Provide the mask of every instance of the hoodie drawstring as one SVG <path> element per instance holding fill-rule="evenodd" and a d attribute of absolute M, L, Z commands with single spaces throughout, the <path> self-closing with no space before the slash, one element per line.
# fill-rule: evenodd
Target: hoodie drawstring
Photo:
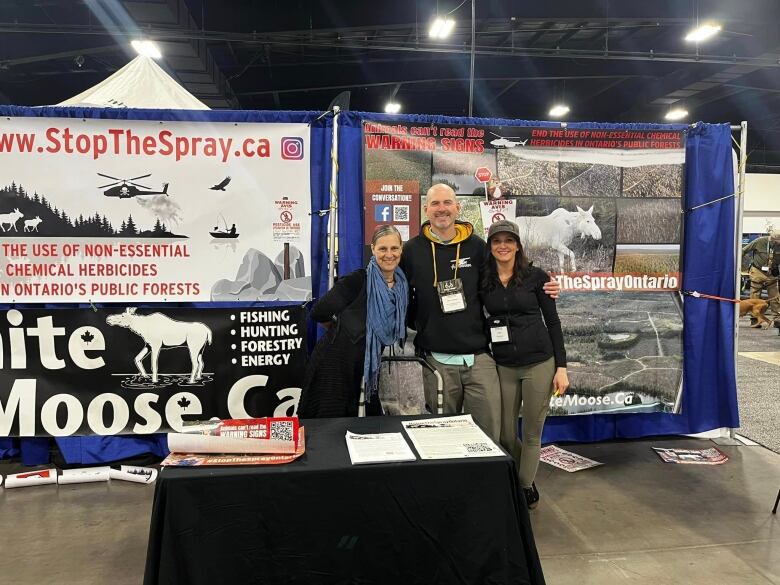
<path fill-rule="evenodd" d="M 438 283 L 436 255 L 435 245 L 433 241 L 430 241 L 431 246 L 432 250 L 433 264 L 433 272 L 434 274 L 433 287 L 436 288 Z M 453 279 L 457 279 L 457 274 L 459 265 L 460 243 L 458 243 L 456 247 L 456 253 L 454 273 Z"/>

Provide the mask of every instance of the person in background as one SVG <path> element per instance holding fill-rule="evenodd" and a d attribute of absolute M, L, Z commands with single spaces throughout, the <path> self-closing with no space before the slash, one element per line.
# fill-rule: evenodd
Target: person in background
<path fill-rule="evenodd" d="M 462 209 L 452 188 L 444 184 L 435 184 L 427 191 L 424 209 L 427 220 L 422 226 L 420 235 L 412 238 L 405 244 L 401 267 L 408 278 L 413 298 L 409 325 L 416 329 L 415 350 L 441 375 L 443 382 L 443 414 L 456 415 L 465 412 L 495 441 L 499 441 L 501 412 L 496 367 L 489 351 L 479 293 L 479 282 L 485 256 L 485 242 L 475 234 L 472 224 L 457 220 Z M 437 413 L 437 377 L 426 368 L 423 375 L 426 406 L 431 413 Z M 560 288 L 556 280 L 545 285 L 550 294 L 557 296 Z"/>
<path fill-rule="evenodd" d="M 497 365 L 500 384 L 501 420 L 500 443 L 516 460 L 519 471 L 519 478 L 529 509 L 538 505 L 539 494 L 534 481 L 540 457 L 542 431 L 552 395 L 565 393 L 569 385 L 563 336 L 555 301 L 544 292 L 543 286 L 550 278 L 546 272 L 532 265 L 524 254 L 517 225 L 510 221 L 499 221 L 491 225 L 488 234 L 488 255 L 482 280 L 481 293 L 487 317 L 487 328 L 490 336 L 492 353 Z M 518 415 L 522 410 L 522 441 L 518 440 Z"/>
<path fill-rule="evenodd" d="M 400 232 L 393 225 L 381 225 L 374 232 L 371 245 L 372 257 L 366 269 L 360 269 L 340 279 L 312 308 L 311 318 L 327 326 L 329 331 L 317 342 L 306 371 L 297 415 L 302 418 L 329 417 L 353 417 L 358 415 L 361 378 L 365 381 L 365 396 L 370 414 L 381 414 L 377 391 L 380 361 L 383 348 L 399 342 L 402 347 L 406 336 L 406 313 L 408 304 L 409 290 L 406 277 L 398 267 L 402 250 L 402 242 Z"/>
<path fill-rule="evenodd" d="M 759 237 L 743 247 L 742 252 L 743 260 L 749 253 L 751 261 L 749 273 L 751 293 L 749 298 L 760 298 L 762 289 L 767 289 L 769 309 L 776 316 L 780 316 L 780 295 L 778 287 L 778 280 L 777 265 L 780 258 L 780 229 L 774 229 L 766 236 Z"/>

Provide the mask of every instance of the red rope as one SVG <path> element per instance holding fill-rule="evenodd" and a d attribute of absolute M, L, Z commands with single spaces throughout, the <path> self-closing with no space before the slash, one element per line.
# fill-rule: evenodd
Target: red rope
<path fill-rule="evenodd" d="M 729 302 L 737 304 L 740 302 L 740 299 L 729 298 L 703 293 L 696 291 L 681 291 L 683 295 L 691 296 L 697 298 L 703 298 L 722 301 Z"/>

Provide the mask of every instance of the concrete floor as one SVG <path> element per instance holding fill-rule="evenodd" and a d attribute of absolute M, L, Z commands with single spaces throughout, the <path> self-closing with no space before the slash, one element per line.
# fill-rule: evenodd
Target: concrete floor
<path fill-rule="evenodd" d="M 138 585 L 142 583 L 154 486 L 115 481 L 111 482 L 56 486 L 48 485 L 14 489 L 0 489 L 0 582 L 4 585 L 47 585 L 51 584 L 74 585 Z M 0 467 L 2 475 L 35 469 L 3 463 Z"/>
<path fill-rule="evenodd" d="M 652 584 L 717 585 L 780 584 L 780 516 L 772 516 L 771 510 L 780 482 L 780 456 L 760 446 L 720 447 L 731 459 L 721 466 L 676 465 L 662 463 L 650 447 L 706 448 L 713 445 L 708 440 L 672 439 L 573 445 L 568 449 L 606 464 L 601 467 L 570 474 L 542 464 L 536 480 L 543 498 L 538 509 L 531 513 L 538 548 L 548 585 Z"/>
<path fill-rule="evenodd" d="M 662 463 L 650 446 L 703 448 L 713 445 L 708 440 L 672 439 L 572 445 L 567 448 L 606 465 L 572 474 L 541 464 L 537 482 L 543 498 L 531 516 L 544 571 L 549 585 L 670 584 L 691 585 L 780 584 L 780 517 L 770 513 L 780 482 L 780 455 L 758 446 L 720 447 L 731 459 L 722 466 L 671 465 Z M 34 584 L 135 585 L 141 584 L 154 487 L 116 482 L 109 484 L 84 484 L 72 486 L 44 486 L 0 491 L 0 551 L 0 583 L 20 585 Z M 18 472 L 18 465 L 2 463 L 0 474 Z"/>
<path fill-rule="evenodd" d="M 737 379 L 740 420 L 739 433 L 780 454 L 780 402 L 778 398 L 780 390 L 780 337 L 776 328 L 768 330 L 750 328 L 748 318 L 740 319 L 739 330 L 739 353 L 737 359 Z"/>

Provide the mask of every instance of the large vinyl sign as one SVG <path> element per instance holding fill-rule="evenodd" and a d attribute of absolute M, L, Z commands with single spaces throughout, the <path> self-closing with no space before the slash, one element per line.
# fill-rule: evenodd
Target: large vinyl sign
<path fill-rule="evenodd" d="M 554 274 L 564 291 L 558 303 L 566 344 L 572 386 L 566 396 L 552 398 L 550 414 L 585 414 L 595 412 L 678 412 L 682 377 L 682 316 L 680 256 L 684 183 L 685 133 L 669 129 L 645 130 L 609 127 L 571 128 L 418 124 L 364 122 L 365 216 L 367 226 L 392 222 L 411 237 L 419 233 L 419 226 L 410 224 L 409 205 L 419 205 L 424 220 L 424 195 L 432 184 L 445 183 L 453 188 L 461 205 L 460 219 L 473 223 L 477 234 L 485 234 L 485 222 L 510 219 L 518 223 L 524 248 L 534 264 Z"/>
<path fill-rule="evenodd" d="M 4 310 L 0 332 L 0 436 L 42 436 L 143 434 L 182 429 L 182 420 L 193 419 L 292 416 L 297 410 L 306 355 L 305 332 L 305 311 L 299 306 L 262 309 L 141 309 L 118 307 L 114 309 Z"/>
<path fill-rule="evenodd" d="M 210 123 L 21 117 L 0 119 L 0 296 L 10 302 L 91 302 L 307 300 L 310 296 L 310 236 L 309 129 L 307 124 Z"/>
<path fill-rule="evenodd" d="M 364 126 L 366 233 L 378 223 L 401 223 L 401 232 L 416 235 L 419 226 L 407 227 L 410 201 L 418 205 L 431 184 L 446 183 L 460 196 L 465 218 L 473 223 L 481 235 L 484 225 L 478 212 L 480 200 L 515 199 L 514 217 L 494 214 L 495 219 L 512 219 L 518 224 L 525 249 L 535 262 L 554 273 L 565 291 L 679 291 L 684 149 L 684 134 L 680 131 L 644 131 L 634 130 L 415 125 L 366 122 Z M 476 170 L 484 170 L 489 179 L 483 183 L 475 176 Z M 398 201 L 398 187 L 407 199 Z"/>

